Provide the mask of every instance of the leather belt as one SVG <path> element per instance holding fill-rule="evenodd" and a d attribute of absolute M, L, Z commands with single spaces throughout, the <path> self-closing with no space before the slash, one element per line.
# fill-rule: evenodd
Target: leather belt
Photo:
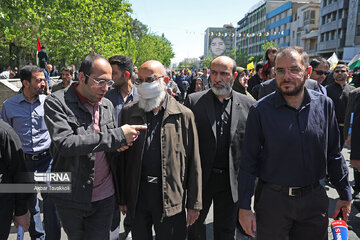
<path fill-rule="evenodd" d="M 49 155 L 50 153 L 49 149 L 47 149 L 39 153 L 33 154 L 29 154 L 25 153 L 25 157 L 26 159 L 37 160 L 41 159 Z"/>
<path fill-rule="evenodd" d="M 225 169 L 212 168 L 212 172 L 216 174 L 222 174 L 228 171 L 229 170 Z"/>
<path fill-rule="evenodd" d="M 156 184 L 160 183 L 160 179 L 159 177 L 151 176 L 141 176 L 141 180 L 144 182 L 153 183 L 151 184 Z"/>
<path fill-rule="evenodd" d="M 270 183 L 262 181 L 261 182 L 263 185 L 268 187 L 273 190 L 283 193 L 288 196 L 293 197 L 301 197 L 309 193 L 314 189 L 318 187 L 321 184 L 318 182 L 307 186 L 301 187 L 286 187 Z"/>

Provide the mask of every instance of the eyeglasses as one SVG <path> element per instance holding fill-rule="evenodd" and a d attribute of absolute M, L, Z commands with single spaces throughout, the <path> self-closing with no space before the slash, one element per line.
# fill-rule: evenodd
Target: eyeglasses
<path fill-rule="evenodd" d="M 297 67 L 291 67 L 287 69 L 290 73 L 290 75 L 299 75 L 302 70 L 301 68 Z M 276 76 L 280 77 L 284 77 L 286 72 L 286 69 L 282 68 L 277 68 L 275 71 Z"/>
<path fill-rule="evenodd" d="M 326 75 L 326 77 L 329 73 L 330 72 L 326 72 L 321 70 L 313 70 L 315 71 L 317 75 Z"/>
<path fill-rule="evenodd" d="M 46 82 L 46 79 L 44 78 L 38 78 L 32 77 L 35 79 L 36 83 Z"/>
<path fill-rule="evenodd" d="M 333 72 L 337 73 L 341 73 L 339 72 L 344 73 L 348 71 L 344 70 L 336 70 Z"/>
<path fill-rule="evenodd" d="M 157 80 L 162 78 L 163 80 L 164 76 L 151 76 L 149 77 L 144 78 L 146 79 L 138 78 L 136 79 L 134 83 L 137 85 L 139 85 L 144 82 L 149 82 L 149 83 Z"/>
<path fill-rule="evenodd" d="M 114 81 L 112 80 L 107 80 L 103 79 L 97 80 L 93 78 L 88 75 L 84 75 L 94 81 L 97 85 L 97 86 L 101 86 L 102 87 L 106 85 L 109 87 L 111 87 L 114 83 Z"/>

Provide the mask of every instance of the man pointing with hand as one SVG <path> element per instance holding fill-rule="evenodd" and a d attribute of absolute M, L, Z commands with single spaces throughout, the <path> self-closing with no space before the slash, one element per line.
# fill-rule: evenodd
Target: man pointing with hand
<path fill-rule="evenodd" d="M 109 87 L 113 84 L 112 75 L 112 69 L 107 59 L 99 55 L 90 55 L 85 58 L 79 70 L 79 83 L 73 83 L 70 87 L 58 91 L 50 95 L 46 100 L 44 105 L 45 113 L 45 120 L 52 140 L 50 151 L 54 160 L 52 172 L 71 172 L 71 193 L 65 194 L 57 194 L 51 197 L 56 205 L 64 229 L 70 239 L 108 239 L 111 224 L 114 201 L 119 202 L 118 184 L 116 171 L 118 151 L 126 150 L 137 137 L 140 130 L 146 129 L 146 126 L 126 125 L 116 128 L 115 120 L 112 103 L 104 97 Z"/>

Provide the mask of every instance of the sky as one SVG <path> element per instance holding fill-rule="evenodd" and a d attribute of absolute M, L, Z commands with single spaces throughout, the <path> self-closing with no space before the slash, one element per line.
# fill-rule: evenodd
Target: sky
<path fill-rule="evenodd" d="M 198 58 L 204 54 L 204 32 L 209 27 L 221 27 L 225 24 L 231 24 L 236 28 L 237 22 L 243 18 L 248 11 L 258 0 L 251 1 L 239 0 L 182 0 L 178 1 L 170 0 L 128 0 L 132 5 L 133 12 L 132 17 L 136 18 L 149 27 L 150 31 L 159 35 L 163 33 L 168 40 L 172 43 L 173 50 L 176 57 L 172 59 L 172 63 L 177 63 L 181 61 L 185 58 Z"/>

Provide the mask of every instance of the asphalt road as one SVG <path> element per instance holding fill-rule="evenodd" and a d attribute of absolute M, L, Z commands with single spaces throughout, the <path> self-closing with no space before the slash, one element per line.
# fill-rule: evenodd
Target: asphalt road
<path fill-rule="evenodd" d="M 348 221 L 348 225 L 352 226 L 352 230 L 349 230 L 349 240 L 353 240 L 360 239 L 360 214 L 358 210 L 353 206 L 351 212 L 350 217 Z M 332 216 L 336 201 L 338 198 L 337 192 L 333 188 L 326 186 L 328 196 L 330 205 L 329 210 L 329 216 Z M 212 234 L 213 228 L 213 217 L 212 210 L 210 210 L 209 214 L 206 220 L 207 228 L 207 240 L 213 240 Z M 344 148 L 342 152 L 344 156 L 349 167 L 350 174 L 349 179 L 353 185 L 353 172 L 352 168 L 349 164 L 349 156 L 350 152 L 348 148 Z M 12 226 L 11 231 L 9 238 L 11 240 L 16 240 L 16 230 L 14 226 Z M 248 240 L 253 238 L 245 236 L 237 232 L 236 240 Z M 68 238 L 63 230 L 61 240 L 65 240 Z M 329 239 L 333 239 L 331 231 L 329 226 Z M 28 233 L 25 233 L 24 239 L 30 240 Z M 123 228 L 121 225 L 120 233 L 124 232 Z M 333 219 L 329 218 L 329 225 Z M 124 234 L 119 234 L 122 236 Z"/>

